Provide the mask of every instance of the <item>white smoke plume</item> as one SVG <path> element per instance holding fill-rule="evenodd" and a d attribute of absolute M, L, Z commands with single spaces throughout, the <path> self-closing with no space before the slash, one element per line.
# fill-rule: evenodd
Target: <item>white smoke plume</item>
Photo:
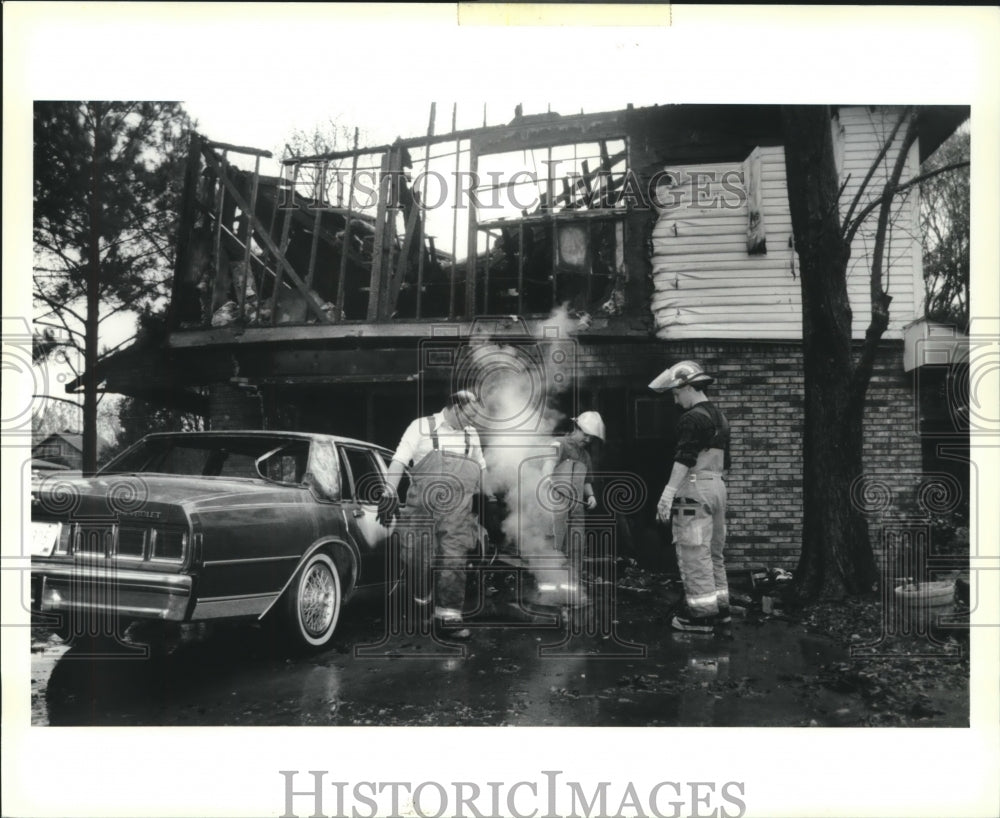
<path fill-rule="evenodd" d="M 552 399 L 575 387 L 575 342 L 570 335 L 579 324 L 562 306 L 537 327 L 534 336 L 493 334 L 471 344 L 466 364 L 487 414 L 482 423 L 487 462 L 486 491 L 504 496 L 508 514 L 502 525 L 505 537 L 531 565 L 544 566 L 561 562 L 554 548 L 552 498 L 545 478 L 554 463 L 553 432 L 566 417 L 552 405 Z M 539 568 L 534 571 L 539 582 L 559 582 L 560 573 Z"/>

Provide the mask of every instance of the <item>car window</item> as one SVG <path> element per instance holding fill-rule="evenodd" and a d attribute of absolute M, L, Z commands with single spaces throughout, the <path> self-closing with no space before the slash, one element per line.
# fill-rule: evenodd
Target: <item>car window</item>
<path fill-rule="evenodd" d="M 100 474 L 130 473 L 156 473 L 210 477 L 260 478 L 285 483 L 301 484 L 304 477 L 309 448 L 308 440 L 276 437 L 227 435 L 181 435 L 144 439 L 105 466 Z"/>
<path fill-rule="evenodd" d="M 332 442 L 324 440 L 315 440 L 310 448 L 310 452 L 306 482 L 310 482 L 324 499 L 331 500 L 341 499 L 341 484 L 349 491 L 349 484 L 340 480 L 340 471 L 336 452 Z"/>
<path fill-rule="evenodd" d="M 377 502 L 384 480 L 381 468 L 372 452 L 368 450 L 344 446 L 341 450 L 343 458 L 348 467 L 353 487 L 353 497 L 362 503 L 373 504 Z"/>
<path fill-rule="evenodd" d="M 308 444 L 303 440 L 286 443 L 268 451 L 256 458 L 255 463 L 255 468 L 258 474 L 266 479 L 278 482 L 297 484 L 302 484 L 305 475 L 308 453 Z"/>
<path fill-rule="evenodd" d="M 217 468 L 211 468 L 210 474 L 226 477 L 237 477 L 244 478 L 261 476 L 258 472 L 256 466 L 256 458 L 249 454 L 219 450 L 219 454 L 225 456 L 219 458 L 220 461 Z"/>
<path fill-rule="evenodd" d="M 150 447 L 149 451 L 140 451 L 123 470 L 152 471 L 170 474 L 206 475 L 213 451 L 209 449 L 168 445 L 161 447 Z"/>
<path fill-rule="evenodd" d="M 339 460 L 340 479 L 342 488 L 342 498 L 346 500 L 350 500 L 354 497 L 351 474 L 346 456 L 341 449 Z"/>

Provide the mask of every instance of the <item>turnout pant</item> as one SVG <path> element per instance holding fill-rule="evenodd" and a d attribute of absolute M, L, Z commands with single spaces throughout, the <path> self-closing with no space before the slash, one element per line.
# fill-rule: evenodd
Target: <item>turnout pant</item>
<path fill-rule="evenodd" d="M 434 450 L 411 473 L 411 482 L 406 501 L 407 508 L 398 528 L 403 537 L 402 556 L 415 583 L 414 593 L 422 599 L 433 595 L 436 614 L 444 618 L 460 618 L 465 598 L 467 577 L 466 564 L 477 537 L 478 525 L 471 511 L 480 476 L 479 466 L 475 462 L 461 456 Z"/>
<path fill-rule="evenodd" d="M 725 523 L 727 494 L 722 475 L 714 472 L 690 472 L 676 495 L 672 513 L 672 531 L 687 604 L 690 611 L 696 617 L 712 616 L 718 613 L 720 605 L 729 606 L 729 595 L 724 560 L 726 529 Z"/>

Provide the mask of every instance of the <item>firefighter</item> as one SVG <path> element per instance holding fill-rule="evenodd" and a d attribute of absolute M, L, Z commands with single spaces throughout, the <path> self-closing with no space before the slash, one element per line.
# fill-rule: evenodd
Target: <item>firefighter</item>
<path fill-rule="evenodd" d="M 677 363 L 665 370 L 648 385 L 655 392 L 671 392 L 674 402 L 684 410 L 677 424 L 677 442 L 670 476 L 657 505 L 657 521 L 670 523 L 685 595 L 685 609 L 672 616 L 671 626 L 676 630 L 727 635 L 731 624 L 728 586 L 724 561 L 727 493 L 723 477 L 730 466 L 730 426 L 723 413 L 706 397 L 703 389 L 714 381 L 696 362 L 687 360 Z"/>
<path fill-rule="evenodd" d="M 569 531 L 571 527 L 583 527 L 583 509 L 594 510 L 597 504 L 591 480 L 593 466 L 592 451 L 595 439 L 604 442 L 606 438 L 606 429 L 601 415 L 594 411 L 587 411 L 572 419 L 575 426 L 571 433 L 553 442 L 555 457 L 550 471 L 558 488 L 566 494 L 566 509 L 555 513 L 554 527 L 556 547 L 564 554 L 568 554 Z"/>
<path fill-rule="evenodd" d="M 578 607 L 587 604 L 587 598 L 580 584 L 580 576 L 583 559 L 585 518 L 583 509 L 592 510 L 598 506 L 592 484 L 592 449 L 597 440 L 604 441 L 606 434 L 605 425 L 599 413 L 590 410 L 573 419 L 574 427 L 570 433 L 552 442 L 553 451 L 543 468 L 543 473 L 548 479 L 553 503 L 546 525 L 545 542 L 551 544 L 551 555 L 560 566 L 555 572 L 543 570 L 547 559 L 535 559 L 539 564 L 534 566 L 540 602 Z M 565 581 L 558 581 L 563 574 L 569 575 Z"/>
<path fill-rule="evenodd" d="M 417 606 L 429 608 L 433 599 L 433 616 L 443 628 L 462 638 L 469 636 L 468 629 L 462 627 L 462 613 L 466 590 L 465 562 L 476 541 L 478 526 L 472 511 L 473 499 L 481 491 L 483 472 L 486 466 L 479 437 L 472 420 L 483 408 L 472 391 L 462 390 L 452 394 L 440 412 L 413 420 L 405 431 L 390 464 L 378 511 L 379 521 L 388 525 L 398 508 L 397 488 L 405 467 L 413 463 L 406 500 L 406 515 L 400 527 L 403 538 L 402 554 L 415 585 L 413 590 Z M 420 535 L 420 527 L 429 523 L 433 527 L 433 541 Z M 435 557 L 441 561 L 441 567 L 434 571 Z"/>

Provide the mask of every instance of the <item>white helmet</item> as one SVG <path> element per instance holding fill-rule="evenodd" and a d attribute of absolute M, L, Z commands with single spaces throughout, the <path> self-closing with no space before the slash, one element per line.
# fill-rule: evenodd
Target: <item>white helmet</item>
<path fill-rule="evenodd" d="M 601 416 L 597 411 L 588 411 L 582 413 L 577 417 L 572 419 L 579 428 L 585 433 L 593 437 L 599 438 L 602 442 L 606 440 L 606 432 L 605 425 Z"/>
<path fill-rule="evenodd" d="M 657 392 L 662 392 L 688 385 L 693 386 L 705 386 L 711 384 L 714 379 L 704 371 L 698 363 L 688 360 L 677 363 L 663 371 L 653 381 L 649 383 L 648 388 Z"/>

